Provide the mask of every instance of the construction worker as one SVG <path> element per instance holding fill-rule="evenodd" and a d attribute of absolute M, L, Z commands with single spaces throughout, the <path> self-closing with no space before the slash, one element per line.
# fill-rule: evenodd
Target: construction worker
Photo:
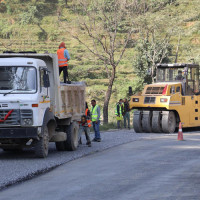
<path fill-rule="evenodd" d="M 63 42 L 59 45 L 59 49 L 57 51 L 58 58 L 59 72 L 59 76 L 63 70 L 63 73 L 64 83 L 70 83 L 68 75 L 68 61 L 70 60 L 70 56 L 69 55 L 68 50 L 67 50 L 64 42 Z M 65 80 L 68 79 L 68 81 Z"/>
<path fill-rule="evenodd" d="M 87 144 L 90 148 L 91 147 L 90 132 L 91 123 L 90 116 L 90 112 L 88 108 L 87 102 L 84 104 L 86 105 L 85 116 L 84 114 L 81 118 L 81 122 L 79 124 L 79 144 L 83 144 L 82 143 L 81 135 L 84 131 L 85 135 L 87 141 L 86 146 Z"/>
<path fill-rule="evenodd" d="M 91 102 L 92 107 L 91 110 L 91 118 L 93 127 L 95 134 L 95 136 L 93 140 L 91 141 L 96 142 L 101 142 L 100 129 L 99 131 L 100 121 L 100 107 L 96 104 L 96 100 L 93 99 Z"/>
<path fill-rule="evenodd" d="M 90 126 L 88 123 L 87 118 L 84 114 L 81 118 L 81 122 L 79 124 L 79 135 L 80 139 L 79 140 L 79 144 L 82 144 L 81 135 L 84 131 L 86 137 L 87 143 L 85 144 L 89 146 L 87 147 L 91 147 L 90 132 L 89 126 Z"/>
<path fill-rule="evenodd" d="M 130 115 L 129 110 L 130 112 L 129 103 L 128 101 L 125 97 L 123 104 L 123 112 L 124 124 L 124 128 L 126 128 L 126 121 L 128 121 L 128 129 L 130 129 Z"/>
<path fill-rule="evenodd" d="M 175 78 L 175 80 L 181 80 L 181 82 L 184 78 L 182 75 L 182 70 L 178 70 L 178 74 Z"/>
<path fill-rule="evenodd" d="M 91 118 L 90 110 L 89 110 L 87 102 L 85 102 L 85 108 L 86 106 L 85 115 L 86 115 L 88 120 L 92 121 L 90 120 Z"/>
<path fill-rule="evenodd" d="M 122 115 L 122 108 L 123 104 L 122 106 L 123 101 L 121 98 L 118 103 L 116 105 L 115 112 L 117 123 L 117 128 L 120 129 L 121 127 L 121 122 L 123 118 Z"/>

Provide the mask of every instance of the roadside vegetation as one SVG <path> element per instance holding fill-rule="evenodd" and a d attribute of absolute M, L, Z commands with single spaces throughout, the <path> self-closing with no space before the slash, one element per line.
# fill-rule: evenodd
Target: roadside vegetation
<path fill-rule="evenodd" d="M 96 99 L 102 110 L 102 116 L 105 122 L 111 123 L 115 121 L 114 114 L 114 108 L 117 101 L 121 98 L 128 97 L 128 86 L 132 86 L 135 93 L 142 90 L 144 84 L 149 83 L 154 80 L 156 64 L 162 62 L 193 62 L 200 63 L 200 3 L 196 0 L 102 0 L 47 0 L 0 0 L 0 51 L 30 51 L 56 53 L 58 46 L 61 41 L 65 42 L 71 56 L 69 64 L 69 72 L 72 81 L 85 81 L 87 84 L 87 100 Z M 105 117 L 107 112 L 108 118 Z M 114 37 L 116 39 L 113 44 Z"/>

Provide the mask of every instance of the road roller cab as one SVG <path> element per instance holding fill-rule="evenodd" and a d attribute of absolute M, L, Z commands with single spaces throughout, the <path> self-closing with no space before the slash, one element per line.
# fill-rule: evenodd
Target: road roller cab
<path fill-rule="evenodd" d="M 157 71 L 156 82 L 152 84 L 145 86 L 143 91 L 141 95 L 135 95 L 131 96 L 130 104 L 130 108 L 134 110 L 134 117 L 133 122 L 134 128 L 136 132 L 158 132 L 173 133 L 181 120 L 183 127 L 191 127 L 200 126 L 200 98 L 199 93 L 199 65 L 193 64 L 161 64 L 157 66 Z"/>

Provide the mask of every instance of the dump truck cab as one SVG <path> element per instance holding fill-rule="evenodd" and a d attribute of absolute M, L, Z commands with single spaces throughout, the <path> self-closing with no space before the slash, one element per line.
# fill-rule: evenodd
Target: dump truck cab
<path fill-rule="evenodd" d="M 14 110 L 11 112 L 16 112 L 14 119 L 10 117 L 2 122 L 0 124 L 1 127 L 13 126 L 22 127 L 29 127 L 29 130 L 30 133 L 34 132 L 36 126 L 41 126 L 43 122 L 44 113 L 46 108 L 50 107 L 49 75 L 46 63 L 42 60 L 30 58 L 5 58 L 1 59 L 0 70 L 0 93 L 1 101 L 0 108 L 1 106 L 0 113 L 1 119 L 3 119 L 5 115 L 2 112 L 6 109 L 5 114 L 7 110 Z M 40 113 L 38 113 L 38 107 L 42 107 L 39 110 Z M 41 105 L 40 102 L 46 103 Z M 32 131 L 30 127 L 34 127 Z"/>
<path fill-rule="evenodd" d="M 158 64 L 157 67 L 156 79 L 155 83 L 145 86 L 143 91 L 141 95 L 135 95 L 131 96 L 130 105 L 130 109 L 135 109 L 134 114 L 134 128 L 136 132 L 163 132 L 170 133 L 174 132 L 180 121 L 182 122 L 184 127 L 192 127 L 200 125 L 200 121 L 198 115 L 199 109 L 197 109 L 199 104 L 199 65 L 193 64 Z M 194 107 L 194 109 L 190 108 Z"/>

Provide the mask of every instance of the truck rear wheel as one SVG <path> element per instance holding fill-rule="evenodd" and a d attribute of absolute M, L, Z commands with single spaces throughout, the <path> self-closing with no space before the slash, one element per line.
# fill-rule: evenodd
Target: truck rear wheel
<path fill-rule="evenodd" d="M 159 133 L 163 132 L 162 131 L 161 124 L 161 112 L 159 111 L 153 111 L 152 122 L 152 132 Z"/>
<path fill-rule="evenodd" d="M 134 129 L 136 133 L 140 133 L 143 132 L 142 127 L 142 111 L 134 111 L 133 126 Z"/>
<path fill-rule="evenodd" d="M 68 126 L 67 127 L 66 134 L 67 132 L 67 140 L 65 142 L 65 146 L 66 150 L 73 151 L 77 149 L 78 145 L 79 135 L 78 130 L 79 132 L 79 127 L 78 123 L 74 121 L 73 123 L 72 123 Z"/>
<path fill-rule="evenodd" d="M 174 133 L 176 126 L 176 120 L 175 115 L 173 111 L 163 111 L 162 114 L 162 128 L 163 132 L 168 133 Z"/>
<path fill-rule="evenodd" d="M 44 158 L 47 157 L 49 148 L 48 145 L 49 147 L 49 138 L 48 127 L 45 125 L 43 129 L 43 133 L 41 138 L 39 139 L 41 140 L 36 141 L 34 149 L 35 151 L 35 155 L 40 158 Z"/>
<path fill-rule="evenodd" d="M 147 132 L 148 133 L 152 132 L 152 111 L 143 111 L 142 124 L 143 132 Z"/>

